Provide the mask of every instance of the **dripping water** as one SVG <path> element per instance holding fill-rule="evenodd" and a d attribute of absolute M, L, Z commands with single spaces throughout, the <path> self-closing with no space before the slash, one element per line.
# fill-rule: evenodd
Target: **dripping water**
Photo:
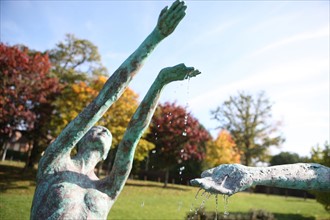
<path fill-rule="evenodd" d="M 184 131 L 182 132 L 182 136 L 187 136 L 187 131 L 188 115 L 189 102 L 190 90 L 190 76 L 188 75 L 186 75 L 185 80 L 186 78 L 188 82 L 187 83 L 187 96 L 186 100 L 187 98 L 185 109 L 184 124 Z"/>
<path fill-rule="evenodd" d="M 205 206 L 206 201 L 210 198 L 211 194 L 212 193 L 207 193 L 202 202 L 199 208 L 195 211 L 195 214 L 196 216 L 199 210 L 203 210 L 203 209 Z"/>
<path fill-rule="evenodd" d="M 218 218 L 218 194 L 216 194 L 215 197 L 216 206 L 216 210 L 215 217 L 216 215 L 215 219 L 217 220 Z"/>
<path fill-rule="evenodd" d="M 228 208 L 228 202 L 229 196 L 227 195 L 223 195 L 224 205 L 224 213 L 223 213 L 225 217 L 229 215 Z"/>
<path fill-rule="evenodd" d="M 199 189 L 196 194 L 194 198 L 194 200 L 190 207 L 190 209 L 189 214 L 190 212 L 188 220 L 189 219 L 190 220 L 190 214 L 192 219 L 195 217 L 192 215 L 192 214 L 195 208 L 195 203 L 197 202 L 198 196 L 201 191 L 202 190 L 204 189 L 200 188 Z"/>

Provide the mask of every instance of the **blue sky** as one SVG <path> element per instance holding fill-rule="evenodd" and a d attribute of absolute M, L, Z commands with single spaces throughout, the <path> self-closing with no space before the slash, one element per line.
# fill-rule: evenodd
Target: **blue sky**
<path fill-rule="evenodd" d="M 236 95 L 238 91 L 245 91 L 255 95 L 263 89 L 273 104 L 273 119 L 282 121 L 282 131 L 286 140 L 280 149 L 272 148 L 273 154 L 283 151 L 295 152 L 301 155 L 308 155 L 312 146 L 329 141 L 329 97 L 329 1 L 187 1 L 187 14 L 174 33 L 157 47 L 131 85 L 133 90 L 143 97 L 160 69 L 181 63 L 198 68 L 203 74 L 188 81 L 175 83 L 167 87 L 162 95 L 161 101 L 175 101 L 184 106 L 188 104 L 188 109 L 215 136 L 218 131 L 212 130 L 218 125 L 211 117 L 210 113 L 231 95 Z M 63 40 L 66 33 L 73 33 L 76 37 L 91 40 L 99 49 L 103 64 L 108 68 L 110 75 L 128 55 L 134 51 L 155 26 L 159 13 L 166 5 L 170 5 L 172 1 L 1 1 L 1 41 L 10 44 L 24 44 L 33 49 L 42 50 L 54 48 L 55 44 Z"/>

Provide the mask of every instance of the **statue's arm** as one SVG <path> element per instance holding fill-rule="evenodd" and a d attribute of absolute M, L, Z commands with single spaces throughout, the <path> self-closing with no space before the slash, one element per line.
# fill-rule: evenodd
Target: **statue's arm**
<path fill-rule="evenodd" d="M 147 57 L 157 45 L 161 41 L 172 33 L 185 15 L 185 11 L 186 7 L 183 2 L 175 1 L 170 8 L 165 7 L 161 12 L 156 26 L 149 36 L 141 44 L 121 65 L 107 81 L 96 98 L 72 121 L 65 128 L 52 144 L 47 148 L 39 166 L 41 171 L 46 166 L 50 165 L 55 160 L 69 155 L 71 150 L 84 135 L 103 115 L 107 110 L 120 96 L 124 91 L 137 72 L 142 66 Z"/>
<path fill-rule="evenodd" d="M 132 117 L 130 122 L 121 142 L 119 144 L 115 159 L 114 164 L 109 176 L 102 181 L 103 189 L 112 199 L 116 198 L 122 189 L 130 173 L 134 157 L 136 147 L 143 133 L 148 127 L 158 103 L 159 98 L 164 86 L 173 81 L 183 80 L 188 77 L 192 77 L 198 75 L 200 72 L 191 68 L 186 67 L 183 63 L 178 65 L 161 70 L 159 74 L 136 111 Z"/>
<path fill-rule="evenodd" d="M 330 168 L 319 164 L 311 163 L 296 163 L 298 164 L 293 164 L 274 166 L 262 168 L 255 168 L 253 178 L 254 185 L 259 185 L 272 186 L 284 188 L 288 188 L 306 190 L 330 191 Z"/>
<path fill-rule="evenodd" d="M 238 192 L 243 191 L 248 188 L 255 185 L 273 186 L 276 187 L 297 189 L 306 190 L 330 191 L 330 168 L 319 164 L 311 163 L 299 163 L 295 164 L 291 164 L 266 167 L 249 167 L 238 164 L 226 164 L 204 171 L 201 176 L 203 178 L 198 178 L 191 180 L 191 184 L 202 188 L 209 192 L 223 194 L 231 195 Z"/>

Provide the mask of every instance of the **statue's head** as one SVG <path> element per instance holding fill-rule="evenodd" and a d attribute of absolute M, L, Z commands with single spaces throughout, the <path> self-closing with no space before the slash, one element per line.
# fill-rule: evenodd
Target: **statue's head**
<path fill-rule="evenodd" d="M 100 152 L 101 158 L 105 160 L 108 154 L 111 147 L 112 140 L 112 136 L 110 131 L 106 128 L 102 126 L 95 126 L 90 129 L 78 143 L 77 145 L 78 153 L 83 153 L 88 151 L 93 152 L 91 151 L 96 151 Z"/>

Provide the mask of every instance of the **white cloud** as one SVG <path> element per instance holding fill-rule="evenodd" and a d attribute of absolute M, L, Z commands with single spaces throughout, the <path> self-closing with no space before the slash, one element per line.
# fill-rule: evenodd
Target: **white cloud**
<path fill-rule="evenodd" d="M 259 55 L 267 51 L 272 50 L 279 47 L 297 42 L 298 42 L 306 40 L 315 39 L 325 37 L 329 37 L 329 27 L 325 27 L 315 31 L 302 33 L 288 37 L 278 41 L 272 43 L 268 45 L 263 47 L 251 54 L 251 56 L 254 56 Z"/>

